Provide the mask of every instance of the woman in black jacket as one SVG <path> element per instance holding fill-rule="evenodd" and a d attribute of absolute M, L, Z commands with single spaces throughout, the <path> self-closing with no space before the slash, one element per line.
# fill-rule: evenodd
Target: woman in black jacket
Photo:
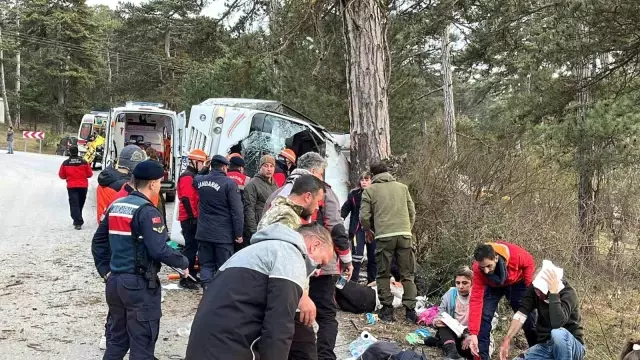
<path fill-rule="evenodd" d="M 359 187 L 351 191 L 348 196 L 347 201 L 342 205 L 341 212 L 342 219 L 350 215 L 349 236 L 350 239 L 355 239 L 352 246 L 353 262 L 354 267 L 351 280 L 355 282 L 358 282 L 360 268 L 364 257 L 364 250 L 366 245 L 367 257 L 367 284 L 376 280 L 377 270 L 375 259 L 375 241 L 366 241 L 365 230 L 363 230 L 359 221 L 359 216 L 363 190 L 371 184 L 371 173 L 365 172 L 360 176 L 359 183 Z"/>

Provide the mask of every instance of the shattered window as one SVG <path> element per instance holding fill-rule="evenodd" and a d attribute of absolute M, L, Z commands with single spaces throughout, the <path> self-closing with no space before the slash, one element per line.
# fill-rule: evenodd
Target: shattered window
<path fill-rule="evenodd" d="M 244 157 L 246 167 L 245 168 L 245 174 L 251 177 L 257 174 L 260 158 L 265 154 L 270 154 L 275 157 L 285 146 L 292 146 L 286 142 L 291 141 L 292 137 L 296 134 L 307 129 L 303 125 L 272 115 L 259 113 L 253 116 L 249 136 L 241 141 L 241 151 Z"/>

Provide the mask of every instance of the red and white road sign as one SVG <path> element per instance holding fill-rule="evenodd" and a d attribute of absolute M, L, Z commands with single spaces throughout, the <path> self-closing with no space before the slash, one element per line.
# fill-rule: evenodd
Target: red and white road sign
<path fill-rule="evenodd" d="M 45 138 L 45 134 L 44 132 L 30 131 L 23 131 L 23 138 L 26 139 L 35 139 L 42 140 Z"/>

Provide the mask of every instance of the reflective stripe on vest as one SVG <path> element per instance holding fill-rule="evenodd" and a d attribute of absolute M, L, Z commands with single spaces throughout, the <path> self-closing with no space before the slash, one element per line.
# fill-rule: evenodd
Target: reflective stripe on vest
<path fill-rule="evenodd" d="M 109 241 L 112 253 L 110 266 L 113 273 L 136 273 L 136 269 L 139 265 L 136 259 L 141 260 L 146 252 L 143 242 L 138 248 L 132 232 L 132 221 L 137 210 L 146 205 L 152 205 L 148 200 L 136 195 L 130 195 L 114 201 L 108 210 Z"/>

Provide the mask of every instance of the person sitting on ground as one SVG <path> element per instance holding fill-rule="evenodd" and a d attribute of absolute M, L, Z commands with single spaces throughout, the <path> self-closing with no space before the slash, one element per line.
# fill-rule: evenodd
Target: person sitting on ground
<path fill-rule="evenodd" d="M 629 340 L 625 345 L 621 354 L 620 355 L 619 360 L 640 360 L 640 339 L 633 340 Z"/>
<path fill-rule="evenodd" d="M 529 348 L 524 355 L 524 360 L 582 360 L 585 356 L 585 350 L 583 338 L 584 332 L 579 307 L 579 301 L 576 291 L 563 279 L 558 277 L 555 267 L 544 271 L 539 271 L 535 281 L 527 288 L 518 310 L 514 316 L 507 334 L 500 347 L 500 360 L 505 360 L 509 359 L 510 342 L 533 312 L 537 309 L 537 319 L 536 328 L 538 336 L 537 344 Z"/>
<path fill-rule="evenodd" d="M 359 179 L 359 186 L 348 194 L 347 199 L 341 208 L 341 217 L 344 219 L 350 215 L 349 233 L 349 239 L 355 239 L 352 246 L 352 257 L 354 270 L 350 281 L 358 282 L 360 272 L 360 268 L 364 259 L 364 252 L 366 246 L 367 256 L 367 285 L 375 282 L 377 274 L 377 268 L 375 260 L 375 241 L 367 236 L 360 222 L 359 217 L 363 190 L 370 186 L 372 177 L 370 172 L 363 172 Z"/>
<path fill-rule="evenodd" d="M 297 306 L 309 277 L 319 265 L 325 265 L 332 259 L 334 251 L 331 236 L 323 226 L 317 224 L 301 225 L 297 231 L 282 223 L 275 223 L 258 231 L 252 238 L 252 245 L 234 255 L 220 268 L 215 280 L 209 285 L 212 289 L 204 293 L 193 322 L 185 360 L 214 360 L 221 359 L 250 360 L 259 358 L 263 360 L 281 360 L 288 355 L 295 329 L 294 318 Z"/>
<path fill-rule="evenodd" d="M 457 271 L 455 277 L 455 287 L 450 288 L 443 296 L 439 308 L 440 313 L 447 313 L 461 325 L 466 327 L 468 325 L 469 311 L 469 302 L 473 278 L 473 271 L 467 266 L 462 266 Z M 425 345 L 436 346 L 442 346 L 444 354 L 445 360 L 473 359 L 473 357 L 467 343 L 463 341 L 469 333 L 465 331 L 460 337 L 438 317 L 434 321 L 434 325 L 437 329 L 437 333 L 436 337 L 429 337 L 425 339 Z"/>

